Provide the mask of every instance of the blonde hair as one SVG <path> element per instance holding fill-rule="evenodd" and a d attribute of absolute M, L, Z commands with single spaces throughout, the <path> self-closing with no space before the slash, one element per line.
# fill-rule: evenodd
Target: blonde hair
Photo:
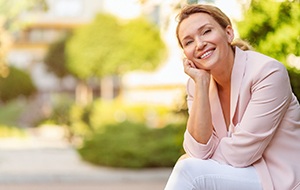
<path fill-rule="evenodd" d="M 216 7 L 211 5 L 197 4 L 191 4 L 193 5 L 188 5 L 182 9 L 180 13 L 177 15 L 178 23 L 176 30 L 176 36 L 180 46 L 183 47 L 179 39 L 179 35 L 178 33 L 181 22 L 186 19 L 191 15 L 197 13 L 204 13 L 208 14 L 213 17 L 213 18 L 224 30 L 228 25 L 232 27 L 232 24 L 230 20 L 220 9 Z M 252 49 L 251 46 L 247 42 L 240 39 L 235 39 L 231 44 L 232 46 L 236 46 L 243 50 L 247 50 Z"/>

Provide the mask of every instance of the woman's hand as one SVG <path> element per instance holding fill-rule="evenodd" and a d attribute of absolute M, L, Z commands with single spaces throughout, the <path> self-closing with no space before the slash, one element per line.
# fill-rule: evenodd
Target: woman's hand
<path fill-rule="evenodd" d="M 185 58 L 183 61 L 184 71 L 187 75 L 188 75 L 193 79 L 195 83 L 201 82 L 203 84 L 208 88 L 209 87 L 210 79 L 210 72 L 206 70 L 197 68 L 193 62 L 192 61 Z"/>

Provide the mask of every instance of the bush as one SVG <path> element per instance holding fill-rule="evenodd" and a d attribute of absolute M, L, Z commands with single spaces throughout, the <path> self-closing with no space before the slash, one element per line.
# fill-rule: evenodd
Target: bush
<path fill-rule="evenodd" d="M 299 102 L 300 100 L 300 70 L 298 70 L 295 68 L 288 68 L 289 75 L 292 88 L 294 93 L 298 100 Z"/>
<path fill-rule="evenodd" d="M 83 106 L 74 104 L 71 108 L 69 113 L 70 121 L 69 128 L 68 128 L 70 136 L 70 140 L 74 139 L 72 138 L 79 138 L 79 141 L 81 138 L 85 138 L 91 135 L 94 130 L 90 123 L 91 108 L 90 104 L 89 106 Z"/>
<path fill-rule="evenodd" d="M 21 70 L 14 67 L 10 67 L 10 71 L 9 75 L 5 78 L 0 78 L 0 99 L 4 102 L 14 99 L 20 96 L 23 96 L 28 97 L 37 91 L 29 75 L 25 72 Z"/>
<path fill-rule="evenodd" d="M 78 151 L 83 159 L 92 163 L 99 165 L 118 167 L 138 168 L 153 167 L 172 167 L 183 152 L 182 147 L 184 125 L 174 124 L 161 128 L 149 128 L 142 124 L 126 122 L 118 124 L 108 125 L 100 130 L 89 138 L 84 141 L 82 148 L 79 148 Z"/>

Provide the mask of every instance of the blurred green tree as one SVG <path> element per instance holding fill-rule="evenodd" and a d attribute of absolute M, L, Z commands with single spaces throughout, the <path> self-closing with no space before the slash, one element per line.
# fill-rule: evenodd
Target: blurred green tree
<path fill-rule="evenodd" d="M 135 69 L 142 69 L 147 70 L 156 68 L 165 54 L 165 46 L 160 37 L 159 30 L 153 24 L 142 18 L 131 20 L 123 24 L 114 17 L 110 15 L 99 14 L 92 23 L 76 30 L 67 45 L 67 66 L 74 75 L 81 79 L 86 79 L 92 76 L 102 77 L 109 75 L 119 75 Z"/>
<path fill-rule="evenodd" d="M 154 70 L 161 62 L 165 55 L 165 45 L 161 39 L 159 30 L 156 26 L 148 21 L 144 18 L 137 18 L 126 23 L 120 32 L 120 37 L 119 41 L 121 46 L 114 47 L 111 51 L 117 53 L 111 56 L 111 61 L 114 61 L 114 68 L 109 72 L 112 74 L 123 74 L 126 72 L 138 69 L 139 70 Z M 110 64 L 109 60 L 102 64 Z"/>
<path fill-rule="evenodd" d="M 283 1 L 269 0 L 252 0 L 249 10 L 245 12 L 244 19 L 240 22 L 238 22 L 238 27 L 239 33 L 241 38 L 246 40 L 258 51 L 264 53 L 281 61 L 286 64 L 286 59 L 287 55 L 292 54 L 300 57 L 300 4 L 298 0 L 287 0 Z"/>
<path fill-rule="evenodd" d="M 77 78 L 85 80 L 93 76 L 101 76 L 110 71 L 113 64 L 101 64 L 111 58 L 109 57 L 116 53 L 112 50 L 119 45 L 119 32 L 121 28 L 116 18 L 112 16 L 99 14 L 92 23 L 81 27 L 74 31 L 73 35 L 70 39 L 68 43 L 66 48 L 67 58 L 67 67 Z"/>
<path fill-rule="evenodd" d="M 66 63 L 65 48 L 69 35 L 68 35 L 56 41 L 50 45 L 48 50 L 44 59 L 44 62 L 47 67 L 48 71 L 53 72 L 58 78 L 62 78 L 70 74 L 70 73 L 67 67 L 66 68 Z"/>
<path fill-rule="evenodd" d="M 94 77 L 101 78 L 109 76 L 119 76 L 129 71 L 137 69 L 144 70 L 152 70 L 156 68 L 165 55 L 166 51 L 165 45 L 160 37 L 160 33 L 157 27 L 144 18 L 140 18 L 127 21 L 121 21 L 112 15 L 102 14 L 98 14 L 92 23 L 75 30 L 66 47 L 67 59 L 67 67 L 73 75 L 86 82 L 89 78 Z"/>
<path fill-rule="evenodd" d="M 10 67 L 8 76 L 5 78 L 1 78 L 0 76 L 0 99 L 2 102 L 6 102 L 10 100 L 14 99 L 20 96 L 29 97 L 35 93 L 36 89 L 31 79 L 29 74 L 21 70 L 14 67 Z"/>

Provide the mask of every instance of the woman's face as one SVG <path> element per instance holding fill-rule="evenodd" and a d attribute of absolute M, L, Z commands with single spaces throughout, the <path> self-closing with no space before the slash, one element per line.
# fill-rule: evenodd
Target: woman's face
<path fill-rule="evenodd" d="M 228 25 L 226 29 L 223 29 L 209 14 L 203 13 L 196 13 L 191 15 L 187 18 L 181 22 L 178 32 L 178 36 L 183 48 L 184 53 L 187 59 L 193 61 L 196 67 L 200 69 L 211 70 L 217 65 L 227 60 L 228 60 L 229 54 L 232 49 L 230 45 L 234 37 L 232 28 Z"/>

